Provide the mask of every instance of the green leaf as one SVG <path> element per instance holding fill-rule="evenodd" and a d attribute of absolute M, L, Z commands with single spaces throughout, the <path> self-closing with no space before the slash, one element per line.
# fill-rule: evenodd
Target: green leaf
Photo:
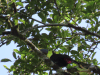
<path fill-rule="evenodd" d="M 77 51 L 73 50 L 71 50 L 71 54 L 79 54 Z"/>
<path fill-rule="evenodd" d="M 19 53 L 21 52 L 16 49 L 13 50 L 13 51 L 19 54 L 21 54 Z"/>
<path fill-rule="evenodd" d="M 16 18 L 15 20 L 15 25 L 19 24 L 18 23 L 18 20 Z"/>
<path fill-rule="evenodd" d="M 17 58 L 16 57 L 16 53 L 14 52 L 13 51 L 13 56 L 16 60 Z"/>
<path fill-rule="evenodd" d="M 52 51 L 49 51 L 47 55 L 49 57 L 52 55 Z"/>
<path fill-rule="evenodd" d="M 93 64 L 96 65 L 97 65 L 98 61 L 95 59 L 93 59 Z"/>
<path fill-rule="evenodd" d="M 47 22 L 52 23 L 53 23 L 52 19 L 49 18 L 48 17 Z"/>
<path fill-rule="evenodd" d="M 25 59 L 25 54 L 21 54 L 21 59 Z"/>
<path fill-rule="evenodd" d="M 44 16 L 42 12 L 38 13 L 38 16 L 42 19 Z"/>
<path fill-rule="evenodd" d="M 42 75 L 48 75 L 48 73 L 46 71 L 45 74 Z"/>
<path fill-rule="evenodd" d="M 40 12 L 39 14 L 38 12 L 38 16 L 42 19 L 42 22 L 46 22 L 46 17 L 44 13 Z"/>
<path fill-rule="evenodd" d="M 15 61 L 14 64 L 15 68 L 20 62 L 22 63 L 21 59 L 19 59 Z"/>
<path fill-rule="evenodd" d="M 10 70 L 6 65 L 2 65 L 8 70 Z"/>
<path fill-rule="evenodd" d="M 7 62 L 12 60 L 6 58 L 4 59 L 2 59 L 1 62 Z"/>
<path fill-rule="evenodd" d="M 93 58 L 96 53 L 97 52 L 93 52 L 91 59 L 93 59 Z"/>
<path fill-rule="evenodd" d="M 12 42 L 10 41 L 9 41 L 5 44 L 8 45 Z"/>
<path fill-rule="evenodd" d="M 22 22 L 24 25 L 25 23 L 25 21 L 21 19 L 19 19 L 21 23 Z"/>
<path fill-rule="evenodd" d="M 23 3 L 21 2 L 16 2 L 16 6 L 17 5 L 23 6 Z"/>
<path fill-rule="evenodd" d="M 83 71 L 88 71 L 88 69 L 82 68 L 84 69 L 78 68 L 79 72 L 80 70 L 79 74 L 82 75 L 88 75 L 88 73 L 86 72 L 80 72 Z"/>
<path fill-rule="evenodd" d="M 10 71 L 9 72 L 13 71 L 14 67 L 14 65 L 11 65 L 10 67 Z"/>

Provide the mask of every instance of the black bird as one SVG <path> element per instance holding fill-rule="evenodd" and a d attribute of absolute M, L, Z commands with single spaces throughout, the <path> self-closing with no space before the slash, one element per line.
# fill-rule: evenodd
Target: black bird
<path fill-rule="evenodd" d="M 71 63 L 72 62 L 77 63 L 75 64 L 79 64 L 79 63 L 68 56 L 69 55 L 56 54 L 53 52 L 53 54 L 50 58 L 50 60 L 51 60 L 57 65 L 60 67 L 64 67 Z"/>

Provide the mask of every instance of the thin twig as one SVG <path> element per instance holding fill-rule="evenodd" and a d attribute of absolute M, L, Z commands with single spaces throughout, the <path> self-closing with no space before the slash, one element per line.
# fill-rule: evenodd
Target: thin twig
<path fill-rule="evenodd" d="M 28 17 L 28 18 L 38 22 L 42 24 L 46 24 L 42 22 L 33 18 L 27 14 L 23 13 L 20 13 L 23 15 Z"/>
<path fill-rule="evenodd" d="M 67 24 L 45 24 L 40 26 L 28 28 L 27 30 L 31 30 L 30 31 L 36 28 L 46 27 L 51 26 L 64 26 L 73 28 L 77 30 L 82 31 L 86 34 L 95 36 L 99 38 L 100 38 L 100 35 L 97 34 L 89 31 L 78 26 L 75 26 L 69 23 Z"/>

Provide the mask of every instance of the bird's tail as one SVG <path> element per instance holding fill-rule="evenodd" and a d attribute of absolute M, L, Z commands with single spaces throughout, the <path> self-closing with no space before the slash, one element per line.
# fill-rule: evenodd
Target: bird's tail
<path fill-rule="evenodd" d="M 78 62 L 74 60 L 73 61 L 73 62 L 79 65 L 79 62 Z"/>
<path fill-rule="evenodd" d="M 83 67 L 87 68 L 92 64 L 87 64 L 82 62 L 78 62 L 74 60 L 72 61 L 77 64 L 80 68 L 84 68 Z"/>

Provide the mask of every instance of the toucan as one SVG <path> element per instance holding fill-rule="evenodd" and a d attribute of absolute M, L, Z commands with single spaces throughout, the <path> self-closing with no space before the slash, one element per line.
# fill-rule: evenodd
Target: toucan
<path fill-rule="evenodd" d="M 53 55 L 50 57 L 50 61 L 51 60 L 57 65 L 60 67 L 65 67 L 69 64 L 73 62 L 77 64 L 79 64 L 79 63 L 71 58 L 67 55 L 59 54 L 55 54 L 53 51 Z"/>

